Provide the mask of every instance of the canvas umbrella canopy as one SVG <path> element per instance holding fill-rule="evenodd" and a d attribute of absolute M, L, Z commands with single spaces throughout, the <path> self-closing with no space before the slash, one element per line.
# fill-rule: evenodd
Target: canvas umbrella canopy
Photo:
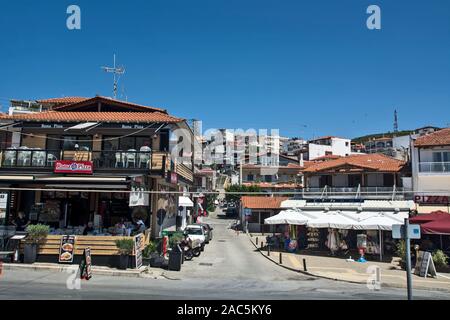
<path fill-rule="evenodd" d="M 421 225 L 421 229 L 422 233 L 426 234 L 445 235 L 450 235 L 450 214 L 449 216 L 448 213 L 446 218 L 441 218 Z"/>
<path fill-rule="evenodd" d="M 354 225 L 354 229 L 359 230 L 384 230 L 391 231 L 393 225 L 400 224 L 404 224 L 404 222 L 391 216 L 381 212 L 375 213 L 359 221 Z"/>
<path fill-rule="evenodd" d="M 333 211 L 329 212 L 325 212 L 319 215 L 316 219 L 312 219 L 307 222 L 307 227 L 318 228 L 326 228 L 347 229 L 353 229 L 354 225 L 358 223 L 357 219 L 353 219 L 346 216 L 342 215 L 340 211 Z"/>
<path fill-rule="evenodd" d="M 279 224 L 302 225 L 305 225 L 310 218 L 304 215 L 299 211 L 293 210 L 283 210 L 278 214 L 269 218 L 265 218 L 264 222 L 266 224 L 274 225 Z"/>
<path fill-rule="evenodd" d="M 444 218 L 444 219 L 450 216 L 448 213 L 441 211 L 435 211 L 428 214 L 418 215 L 409 219 L 410 223 L 419 223 L 417 224 L 432 222 L 430 221 L 435 221 Z"/>

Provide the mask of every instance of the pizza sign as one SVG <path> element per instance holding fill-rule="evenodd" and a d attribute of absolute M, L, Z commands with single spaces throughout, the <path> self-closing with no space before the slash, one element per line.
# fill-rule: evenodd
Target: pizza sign
<path fill-rule="evenodd" d="M 88 174 L 92 174 L 93 172 L 93 165 L 92 161 L 77 161 L 63 160 L 59 160 L 55 162 L 54 172 L 57 173 L 67 173 Z"/>

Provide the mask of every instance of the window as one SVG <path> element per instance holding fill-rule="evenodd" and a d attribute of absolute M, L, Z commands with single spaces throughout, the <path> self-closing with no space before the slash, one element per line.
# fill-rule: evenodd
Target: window
<path fill-rule="evenodd" d="M 76 146 L 78 145 L 79 150 L 84 150 L 89 151 L 87 150 L 92 150 L 92 136 L 63 136 L 63 140 L 62 145 L 63 150 L 76 150 Z"/>
<path fill-rule="evenodd" d="M 254 181 L 254 175 L 253 174 L 249 174 L 248 176 L 247 174 L 247 181 Z"/>
<path fill-rule="evenodd" d="M 346 148 L 347 147 L 349 146 L 349 142 L 347 140 L 345 143 Z"/>
<path fill-rule="evenodd" d="M 440 151 L 438 152 L 433 152 L 433 162 L 450 162 L 450 151 Z"/>
<path fill-rule="evenodd" d="M 151 147 L 151 138 L 143 136 L 135 136 L 125 137 L 119 138 L 119 136 L 104 136 L 103 145 L 103 150 L 127 150 L 131 149 L 140 150 L 141 147 L 146 146 Z"/>
<path fill-rule="evenodd" d="M 264 178 L 265 182 L 272 182 L 273 178 L 272 179 L 272 175 L 265 175 Z"/>

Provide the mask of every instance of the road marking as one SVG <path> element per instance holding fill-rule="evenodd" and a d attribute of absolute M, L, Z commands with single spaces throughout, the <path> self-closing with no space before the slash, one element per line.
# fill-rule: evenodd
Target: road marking
<path fill-rule="evenodd" d="M 294 257 L 290 255 L 288 255 L 288 257 L 291 262 L 294 266 L 294 268 L 300 268 L 301 266 L 300 262 Z"/>

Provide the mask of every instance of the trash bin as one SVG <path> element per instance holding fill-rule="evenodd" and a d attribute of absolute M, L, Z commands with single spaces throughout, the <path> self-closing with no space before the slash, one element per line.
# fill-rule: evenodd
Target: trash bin
<path fill-rule="evenodd" d="M 178 245 L 177 245 L 172 248 L 172 249 L 169 256 L 168 266 L 168 270 L 176 271 L 180 271 L 181 270 L 182 258 L 182 250 L 180 246 Z"/>

